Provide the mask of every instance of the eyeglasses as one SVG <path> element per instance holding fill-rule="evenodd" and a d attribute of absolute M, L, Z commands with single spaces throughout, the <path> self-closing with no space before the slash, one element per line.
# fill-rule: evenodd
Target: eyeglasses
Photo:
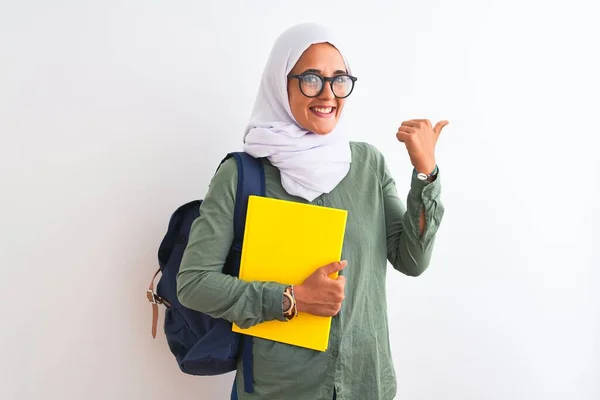
<path fill-rule="evenodd" d="M 289 75 L 288 78 L 294 78 L 298 79 L 300 90 L 304 96 L 311 98 L 318 97 L 323 92 L 326 80 L 330 83 L 331 89 L 335 97 L 340 99 L 347 98 L 352 92 L 357 78 L 347 74 L 337 75 L 333 77 L 323 77 L 314 73 L 304 73 L 297 75 Z"/>

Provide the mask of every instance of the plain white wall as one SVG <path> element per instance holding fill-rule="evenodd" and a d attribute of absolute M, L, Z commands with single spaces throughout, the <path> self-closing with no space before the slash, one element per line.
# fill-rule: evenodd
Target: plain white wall
<path fill-rule="evenodd" d="M 241 148 L 241 133 L 248 118 L 263 67 L 275 37 L 292 24 L 311 20 L 328 24 L 347 39 L 347 55 L 360 81 L 346 110 L 354 139 L 372 142 L 384 152 L 405 198 L 412 173 L 404 147 L 394 139 L 401 121 L 413 118 L 450 119 L 437 147 L 446 212 L 430 270 L 417 280 L 390 272 L 389 293 L 392 345 L 399 384 L 398 399 L 600 399 L 600 280 L 599 219 L 600 197 L 598 40 L 597 15 L 587 1 L 421 1 L 417 2 L 147 1 L 3 1 L 0 10 L 0 211 L 1 215 L 0 399 L 227 399 L 232 375 L 208 379 L 181 375 L 161 333 L 155 341 L 150 337 L 150 310 L 143 293 L 157 264 L 156 251 L 173 208 L 186 201 L 202 197 L 221 156 Z"/>

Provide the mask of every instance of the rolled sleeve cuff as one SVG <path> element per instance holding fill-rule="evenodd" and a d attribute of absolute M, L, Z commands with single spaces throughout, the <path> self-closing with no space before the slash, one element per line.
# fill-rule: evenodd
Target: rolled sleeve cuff
<path fill-rule="evenodd" d="M 271 320 L 275 319 L 286 322 L 287 320 L 283 314 L 282 301 L 283 303 L 283 294 L 287 285 L 274 282 L 268 282 L 265 287 L 263 294 L 263 303 L 265 315 L 266 316 L 265 320 Z"/>

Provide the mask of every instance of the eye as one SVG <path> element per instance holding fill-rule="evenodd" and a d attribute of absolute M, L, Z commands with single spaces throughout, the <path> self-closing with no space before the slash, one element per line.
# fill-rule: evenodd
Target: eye
<path fill-rule="evenodd" d="M 348 84 L 350 79 L 349 78 L 348 76 L 338 76 L 334 79 L 333 83 L 336 85 L 346 85 Z"/>
<path fill-rule="evenodd" d="M 315 86 L 320 85 L 321 81 L 319 77 L 317 75 L 313 74 L 307 74 L 309 75 L 305 75 L 302 79 L 302 82 L 308 85 L 313 85 Z"/>

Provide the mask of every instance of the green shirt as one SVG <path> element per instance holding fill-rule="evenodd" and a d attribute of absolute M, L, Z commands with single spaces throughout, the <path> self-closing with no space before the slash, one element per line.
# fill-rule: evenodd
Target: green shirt
<path fill-rule="evenodd" d="M 396 378 L 390 349 L 386 301 L 386 282 L 387 260 L 397 270 L 407 275 L 418 276 L 428 267 L 436 233 L 444 212 L 440 197 L 440 177 L 431 183 L 413 177 L 406 207 L 398 197 L 394 181 L 387 168 L 383 155 L 373 145 L 351 142 L 352 161 L 349 173 L 330 193 L 319 196 L 310 204 L 349 210 L 342 259 L 348 260 L 348 266 L 341 272 L 347 278 L 345 298 L 340 313 L 332 319 L 329 346 L 325 353 L 261 339 L 254 337 L 254 394 L 245 393 L 240 362 L 236 378 L 239 400 L 257 399 L 332 400 L 334 387 L 339 400 L 386 400 L 395 398 Z M 270 282 L 245 282 L 221 272 L 233 240 L 233 217 L 237 180 L 237 168 L 235 160 L 227 160 L 213 178 L 201 208 L 201 215 L 193 224 L 178 276 L 178 298 L 184 306 L 233 322 L 242 327 L 249 327 L 262 322 L 276 319 L 286 323 L 282 308 L 282 300 L 285 284 Z M 264 159 L 267 197 L 308 203 L 302 199 L 288 194 L 282 187 L 279 170 Z M 419 221 L 422 205 L 426 214 L 426 230 L 420 236 Z"/>

